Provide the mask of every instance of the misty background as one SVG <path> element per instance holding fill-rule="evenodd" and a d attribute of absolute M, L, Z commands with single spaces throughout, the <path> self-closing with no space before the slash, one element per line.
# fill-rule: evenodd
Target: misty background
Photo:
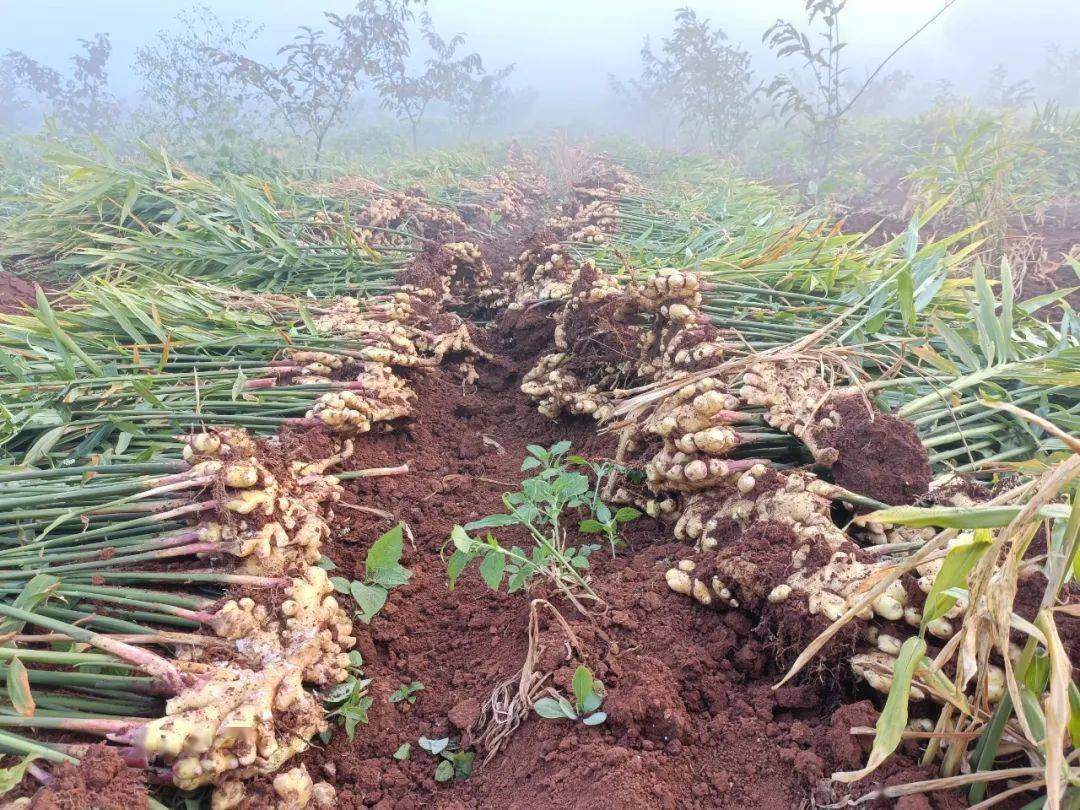
<path fill-rule="evenodd" d="M 93 133 L 121 150 L 147 142 L 200 169 L 244 172 L 300 165 L 304 171 L 376 154 L 445 147 L 461 142 L 559 133 L 567 138 L 624 136 L 664 148 L 716 153 L 759 173 L 806 176 L 812 163 L 822 175 L 842 148 L 881 136 L 880 130 L 848 128 L 850 119 L 892 120 L 969 106 L 1007 116 L 1080 108 L 1080 4 L 1071 0 L 1030 0 L 1022 5 L 998 0 L 779 0 L 661 3 L 638 0 L 550 0 L 543 3 L 496 0 L 319 0 L 301 3 L 284 0 L 161 0 L 152 6 L 117 0 L 0 0 L 0 140 L 36 135 L 68 141 Z M 814 49 L 827 44 L 825 19 L 835 11 L 839 43 L 836 98 L 820 91 L 802 53 L 762 37 L 781 18 Z M 802 165 L 781 172 L 760 170 L 763 158 L 801 151 Z M 940 16 L 901 49 L 863 94 L 859 88 L 886 56 L 940 12 Z M 889 136 L 902 143 L 908 136 L 897 129 Z"/>
<path fill-rule="evenodd" d="M 515 63 L 516 84 L 534 87 L 546 101 L 580 101 L 606 91 L 607 75 L 625 76 L 636 71 L 642 38 L 649 34 L 654 40 L 669 32 L 678 2 L 666 3 L 649 0 L 552 0 L 540 3 L 517 0 L 431 0 L 428 8 L 438 26 L 447 33 L 466 33 L 468 46 L 493 64 Z M 943 77 L 972 92 L 997 64 L 1004 64 L 1012 77 L 1036 79 L 1049 43 L 1067 50 L 1080 47 L 1080 4 L 1071 0 L 1030 0 L 1022 4 L 997 0 L 959 0 L 936 24 L 924 32 L 890 64 L 927 83 Z M 150 43 L 161 29 L 177 29 L 176 15 L 195 4 L 184 0 L 162 0 L 150 5 L 127 0 L 1 0 L 0 52 L 19 50 L 59 69 L 77 46 L 78 38 L 108 32 L 113 46 L 111 84 L 118 95 L 130 101 L 140 93 L 140 79 L 133 69 L 137 49 Z M 844 13 L 850 63 L 855 72 L 870 68 L 943 5 L 941 0 L 851 0 Z M 267 58 L 302 25 L 323 26 L 322 11 L 345 13 L 353 6 L 350 0 L 299 2 L 292 0 L 211 0 L 205 3 L 224 22 L 246 18 L 263 29 L 249 50 L 258 58 Z M 761 47 L 761 33 L 778 17 L 797 19 L 803 15 L 803 0 L 714 1 L 685 3 L 753 53 L 756 68 L 765 72 L 775 69 L 775 59 Z"/>

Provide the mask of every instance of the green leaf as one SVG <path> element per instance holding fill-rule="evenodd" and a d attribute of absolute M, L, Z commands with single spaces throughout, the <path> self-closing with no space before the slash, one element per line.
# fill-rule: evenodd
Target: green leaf
<path fill-rule="evenodd" d="M 378 585 L 369 585 L 353 581 L 349 590 L 360 610 L 360 618 L 365 624 L 369 624 L 374 617 L 386 603 L 388 594 L 386 589 Z"/>
<path fill-rule="evenodd" d="M 353 692 L 357 682 L 354 678 L 347 681 L 333 685 L 323 693 L 323 698 L 325 702 L 333 704 L 341 703 L 348 699 Z"/>
<path fill-rule="evenodd" d="M 903 243 L 905 259 L 910 262 L 914 259 L 918 251 L 919 229 L 919 220 L 918 216 L 913 215 L 909 221 L 908 225 L 905 230 Z"/>
<path fill-rule="evenodd" d="M 973 277 L 979 304 L 977 322 L 980 327 L 980 331 L 985 330 L 993 344 L 996 355 L 1001 362 L 1007 362 L 1010 358 L 1010 349 L 1008 337 L 1004 332 L 1002 322 L 995 314 L 997 302 L 992 289 L 986 278 L 982 263 L 976 260 L 973 270 Z M 993 352 L 988 356 L 988 364 L 993 362 Z"/>
<path fill-rule="evenodd" d="M 451 780 L 455 774 L 455 769 L 452 761 L 443 759 L 445 760 L 440 761 L 435 771 L 434 780 L 437 782 L 445 782 Z"/>
<path fill-rule="evenodd" d="M 301 301 L 297 300 L 296 303 L 297 310 L 302 322 L 312 335 L 319 335 L 320 333 L 310 315 L 310 313 L 305 305 Z"/>
<path fill-rule="evenodd" d="M 1002 334 L 1006 351 L 1005 360 L 1013 359 L 1012 344 L 1014 294 L 1015 296 L 1011 266 L 1007 258 L 1003 256 L 1001 260 L 1000 274 L 1001 286 L 1001 323 L 1000 330 Z"/>
<path fill-rule="evenodd" d="M 1023 300 L 1017 305 L 1021 310 L 1028 314 L 1033 313 L 1045 306 L 1056 303 L 1066 298 L 1075 291 L 1080 290 L 1080 287 L 1071 287 L 1069 288 L 1061 289 Z"/>
<path fill-rule="evenodd" d="M 482 579 L 492 590 L 498 590 L 502 582 L 505 566 L 505 557 L 502 551 L 496 551 L 494 550 L 486 554 L 479 567 L 479 571 Z"/>
<path fill-rule="evenodd" d="M 238 369 L 236 378 L 231 388 L 231 398 L 234 402 L 238 400 L 243 392 L 248 379 L 242 369 Z"/>
<path fill-rule="evenodd" d="M 61 582 L 57 577 L 47 574 L 35 574 L 24 586 L 11 604 L 15 607 L 25 611 L 33 612 L 55 594 L 59 588 Z M 0 636 L 21 632 L 27 622 L 7 617 L 0 625 Z"/>
<path fill-rule="evenodd" d="M 572 687 L 576 702 L 578 707 L 582 707 L 587 696 L 593 692 L 593 676 L 589 668 L 583 665 L 579 665 L 575 670 L 572 681 Z"/>
<path fill-rule="evenodd" d="M 572 444 L 570 440 L 563 440 L 553 445 L 550 450 L 550 455 L 554 456 L 561 455 L 569 450 Z"/>
<path fill-rule="evenodd" d="M 35 285 L 36 304 L 38 309 L 38 317 L 52 335 L 64 357 L 64 365 L 70 372 L 72 377 L 75 377 L 74 369 L 68 357 L 68 353 L 76 355 L 95 376 L 102 376 L 101 367 L 83 351 L 72 338 L 63 331 L 41 287 Z"/>
<path fill-rule="evenodd" d="M 579 524 L 579 532 L 588 534 L 595 533 L 600 533 L 605 531 L 605 525 L 594 519 L 586 519 Z"/>
<path fill-rule="evenodd" d="M 475 752 L 469 751 L 459 751 L 453 755 L 452 761 L 455 775 L 458 779 L 467 780 L 471 774 L 475 757 Z"/>
<path fill-rule="evenodd" d="M 552 698 L 541 698 L 534 702 L 533 707 L 537 714 L 542 717 L 548 719 L 566 719 L 566 716 L 560 704 L 559 700 Z"/>
<path fill-rule="evenodd" d="M 41 435 L 27 451 L 20 463 L 24 466 L 34 466 L 42 459 L 48 455 L 67 430 L 67 425 L 60 425 Z"/>
<path fill-rule="evenodd" d="M 522 565 L 509 579 L 507 585 L 507 593 L 515 593 L 527 584 L 535 569 L 533 565 Z"/>
<path fill-rule="evenodd" d="M 897 276 L 897 289 L 898 303 L 904 326 L 910 328 L 916 318 L 914 294 L 914 284 L 910 265 L 906 265 Z"/>
<path fill-rule="evenodd" d="M 450 741 L 448 737 L 446 738 L 431 739 L 421 735 L 418 742 L 421 748 L 426 751 L 436 756 L 448 747 Z"/>
<path fill-rule="evenodd" d="M 596 711 L 600 706 L 602 702 L 602 698 L 595 689 L 589 693 L 582 702 L 581 706 L 583 713 L 591 713 Z"/>
<path fill-rule="evenodd" d="M 1025 684 L 1019 684 L 1019 691 L 1022 710 L 1036 742 L 1041 744 L 1045 737 L 1045 731 L 1046 719 L 1038 698 Z"/>
<path fill-rule="evenodd" d="M 26 717 L 30 717 L 34 715 L 36 707 L 35 701 L 31 692 L 27 670 L 18 657 L 11 660 L 8 666 L 6 683 L 9 699 L 17 714 Z"/>
<path fill-rule="evenodd" d="M 527 456 L 523 461 L 519 471 L 527 471 L 541 466 L 541 462 L 534 456 Z"/>
<path fill-rule="evenodd" d="M 336 591 L 340 593 L 346 594 L 350 593 L 351 580 L 343 577 L 330 577 L 329 581 Z"/>
<path fill-rule="evenodd" d="M 26 380 L 28 368 L 25 362 L 12 355 L 6 350 L 0 347 L 0 365 L 16 380 L 21 382 Z"/>
<path fill-rule="evenodd" d="M 449 590 L 453 590 L 457 580 L 464 569 L 473 558 L 472 554 L 463 551 L 459 549 L 455 551 L 448 561 L 447 568 L 447 573 L 449 581 Z"/>
<path fill-rule="evenodd" d="M 373 702 L 373 698 L 369 697 L 362 697 L 357 701 L 356 705 L 343 710 L 342 714 L 343 722 L 347 737 L 351 741 L 354 737 L 356 727 L 361 723 L 368 724 L 368 711 Z"/>
<path fill-rule="evenodd" d="M 577 497 L 589 491 L 590 487 L 588 477 L 581 473 L 573 472 L 559 477 L 556 482 L 556 488 L 562 495 L 565 499 L 569 500 Z"/>
<path fill-rule="evenodd" d="M 606 712 L 596 712 L 585 717 L 582 722 L 587 726 L 599 725 L 605 722 L 607 718 Z"/>
<path fill-rule="evenodd" d="M 365 572 L 370 578 L 375 570 L 388 569 L 398 565 L 403 551 L 403 530 L 400 523 L 378 538 L 372 545 L 365 560 Z"/>
<path fill-rule="evenodd" d="M 832 778 L 837 781 L 848 783 L 859 781 L 874 771 L 897 747 L 906 728 L 911 684 L 915 669 L 925 654 L 927 643 L 920 637 L 914 636 L 907 639 L 902 646 L 893 668 L 892 681 L 885 705 L 876 724 L 876 733 L 866 767 L 858 771 L 840 772 L 833 774 Z"/>
<path fill-rule="evenodd" d="M 880 330 L 888 318 L 889 312 L 883 309 L 872 317 L 866 322 L 865 329 L 868 334 L 875 334 Z"/>
<path fill-rule="evenodd" d="M 411 744 L 406 742 L 399 746 L 392 756 L 395 760 L 400 761 L 409 759 L 412 747 Z"/>
<path fill-rule="evenodd" d="M 612 519 L 610 508 L 605 503 L 600 503 L 597 507 L 596 512 L 596 516 L 599 522 L 603 524 L 609 523 Z"/>
<path fill-rule="evenodd" d="M 615 514 L 615 520 L 619 523 L 625 523 L 634 520 L 641 516 L 642 512 L 634 507 L 621 507 Z"/>
<path fill-rule="evenodd" d="M 965 529 L 998 528 L 1007 525 L 1018 515 L 1022 507 L 1009 505 L 997 506 L 984 504 L 968 507 L 926 507 L 902 506 L 892 507 L 856 517 L 855 522 L 862 526 L 871 521 L 918 527 L 931 527 Z M 1048 504 L 1035 512 L 1040 518 L 1051 519 L 1068 518 L 1069 508 L 1062 504 Z"/>
<path fill-rule="evenodd" d="M 982 365 L 975 353 L 964 339 L 949 325 L 932 315 L 929 320 L 935 332 L 942 337 L 951 352 L 970 370 L 979 370 Z"/>
<path fill-rule="evenodd" d="M 467 532 L 475 531 L 479 529 L 490 528 L 494 528 L 515 525 L 520 522 L 519 518 L 511 514 L 494 514 L 466 524 L 462 529 Z"/>
<path fill-rule="evenodd" d="M 454 546 L 458 551 L 465 552 L 470 552 L 473 546 L 473 541 L 464 528 L 456 524 L 452 529 L 451 534 L 451 540 Z"/>
<path fill-rule="evenodd" d="M 1070 710 L 1070 714 L 1068 722 L 1068 729 L 1073 748 L 1080 748 L 1080 691 L 1075 682 L 1071 681 L 1068 690 Z"/>
<path fill-rule="evenodd" d="M 532 455 L 541 461 L 546 461 L 548 458 L 548 451 L 538 445 L 527 445 L 526 450 Z"/>
<path fill-rule="evenodd" d="M 0 796 L 4 795 L 9 792 L 21 783 L 30 764 L 39 758 L 35 753 L 27 756 L 17 764 L 7 768 L 0 768 Z"/>
<path fill-rule="evenodd" d="M 920 623 L 920 633 L 924 631 L 927 624 L 939 618 L 949 611 L 957 603 L 955 597 L 948 595 L 947 591 L 954 588 L 966 588 L 967 575 L 991 545 L 991 538 L 988 529 L 977 529 L 971 537 L 957 540 L 949 550 L 934 580 L 930 591 L 925 600 L 922 619 Z"/>
<path fill-rule="evenodd" d="M 570 701 L 560 696 L 557 699 L 559 706 L 563 714 L 567 719 L 576 720 L 578 715 L 573 705 Z"/>
<path fill-rule="evenodd" d="M 391 567 L 375 569 L 369 579 L 372 584 L 377 584 L 389 589 L 406 584 L 412 576 L 412 572 L 408 569 L 400 565 L 395 565 Z"/>

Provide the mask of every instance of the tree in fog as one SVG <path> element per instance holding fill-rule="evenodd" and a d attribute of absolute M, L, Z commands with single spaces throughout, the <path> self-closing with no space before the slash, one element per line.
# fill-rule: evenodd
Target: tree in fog
<path fill-rule="evenodd" d="M 409 54 L 408 24 L 413 18 L 410 0 L 359 0 L 354 11 L 348 15 L 325 14 L 331 33 L 303 26 L 292 41 L 278 50 L 279 64 L 267 65 L 228 49 L 214 48 L 211 54 L 216 63 L 228 69 L 228 75 L 271 104 L 274 111 L 300 145 L 313 148 L 315 163 L 320 160 L 327 136 L 349 110 L 365 80 L 386 75 Z"/>
<path fill-rule="evenodd" d="M 12 66 L 5 60 L 0 60 L 0 131 L 6 130 L 13 127 L 17 117 L 26 109 L 26 102 L 19 92 Z"/>
<path fill-rule="evenodd" d="M 202 133 L 226 132 L 237 127 L 252 100 L 253 88 L 248 84 L 233 80 L 231 64 L 212 57 L 221 53 L 240 54 L 261 30 L 244 19 L 225 24 L 208 6 L 195 6 L 177 15 L 178 31 L 161 30 L 152 44 L 138 48 L 135 68 L 144 81 L 144 94 L 157 119 L 165 130 Z"/>
<path fill-rule="evenodd" d="M 1057 44 L 1051 43 L 1046 47 L 1045 62 L 1040 74 L 1040 88 L 1047 97 L 1056 101 L 1063 105 L 1072 107 L 1080 106 L 1080 49 L 1071 49 L 1067 51 Z"/>
<path fill-rule="evenodd" d="M 1035 94 L 1033 86 L 1027 79 L 1020 79 L 1016 81 L 1010 81 L 1007 69 L 1003 64 L 999 64 L 988 75 L 981 99 L 982 103 L 991 108 L 1009 110 L 1015 110 L 1029 105 L 1034 99 Z"/>
<path fill-rule="evenodd" d="M 491 72 L 483 72 L 478 75 L 462 75 L 451 95 L 450 101 L 456 118 L 463 126 L 468 137 L 472 136 L 478 127 L 488 127 L 494 125 L 501 115 L 505 115 L 515 100 L 514 94 L 506 85 L 506 80 L 513 72 L 514 68 L 512 64 Z"/>
<path fill-rule="evenodd" d="M 418 149 L 418 132 L 424 117 L 433 102 L 442 101 L 449 103 L 464 92 L 473 78 L 484 73 L 482 58 L 474 52 L 460 57 L 457 52 L 465 42 L 464 35 L 458 34 L 447 40 L 434 31 L 430 16 L 425 13 L 421 15 L 421 33 L 431 52 L 420 71 L 411 73 L 403 58 L 387 62 L 387 69 L 377 74 L 376 83 L 384 108 L 409 124 L 413 149 Z"/>
<path fill-rule="evenodd" d="M 946 78 L 940 78 L 934 84 L 934 92 L 931 98 L 931 103 L 933 107 L 941 109 L 950 109 L 960 104 L 962 100 L 960 96 L 957 92 L 953 82 Z"/>
<path fill-rule="evenodd" d="M 852 104 L 845 89 L 845 75 L 848 69 L 843 65 L 842 52 L 847 43 L 840 39 L 839 26 L 840 15 L 846 5 L 846 0 L 810 0 L 807 4 L 807 23 L 811 26 L 819 22 L 823 30 L 804 32 L 791 22 L 779 18 L 761 38 L 775 53 L 778 59 L 793 56 L 800 58 L 811 79 L 812 88 L 807 90 L 790 75 L 782 74 L 776 76 L 767 89 L 768 94 L 779 106 L 778 114 L 789 123 L 802 118 L 811 128 L 813 146 L 820 156 L 822 171 L 828 171 L 835 148 L 841 120 Z M 816 47 L 813 43 L 820 40 L 824 43 Z"/>
<path fill-rule="evenodd" d="M 108 34 L 100 33 L 89 39 L 79 39 L 84 51 L 69 58 L 73 68 L 67 76 L 20 51 L 10 51 L 3 57 L 3 69 L 14 88 L 23 88 L 47 105 L 48 114 L 61 128 L 77 130 L 102 129 L 116 122 L 120 107 L 108 87 L 108 63 L 112 48 Z"/>
<path fill-rule="evenodd" d="M 696 13 L 687 7 L 676 11 L 676 26 L 671 36 L 664 40 L 662 49 L 671 70 L 671 87 L 684 124 L 704 131 L 715 149 L 729 150 L 739 143 L 755 124 L 755 100 L 762 88 L 754 81 L 749 51 L 727 44 L 727 36 L 720 28 L 712 29 L 707 19 L 699 19 Z"/>
<path fill-rule="evenodd" d="M 894 73 L 878 79 L 879 74 L 897 54 L 943 14 L 957 0 L 945 0 L 940 9 L 880 62 L 862 82 L 848 82 L 843 53 L 847 44 L 840 36 L 840 18 L 848 0 L 806 0 L 807 30 L 802 30 L 790 21 L 779 19 L 765 31 L 761 40 L 781 59 L 794 56 L 801 60 L 803 73 L 809 80 L 809 90 L 797 77 L 790 74 L 779 74 L 768 86 L 767 93 L 778 106 L 778 114 L 789 122 L 801 119 L 810 126 L 813 147 L 819 158 L 819 171 L 827 173 L 831 165 L 843 119 L 872 88 L 880 90 L 883 84 L 887 87 L 891 76 L 894 86 L 903 74 Z"/>

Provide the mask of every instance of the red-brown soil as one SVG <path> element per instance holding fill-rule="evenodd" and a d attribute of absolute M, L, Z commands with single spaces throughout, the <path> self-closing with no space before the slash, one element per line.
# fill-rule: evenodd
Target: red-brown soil
<path fill-rule="evenodd" d="M 814 678 L 773 692 L 786 660 L 778 660 L 775 640 L 750 612 L 711 610 L 669 593 L 662 572 L 689 548 L 670 539 L 670 529 L 643 517 L 624 528 L 628 544 L 613 560 L 606 548 L 593 554 L 591 575 L 608 608 L 590 623 L 563 601 L 552 599 L 575 632 L 580 648 L 576 652 L 544 613 L 539 669 L 552 674 L 551 684 L 567 695 L 573 668 L 583 660 L 606 685 L 608 722 L 593 728 L 529 716 L 497 755 L 465 781 L 435 783 L 436 760 L 417 745 L 418 737 L 462 739 L 497 683 L 518 673 L 526 653 L 530 597 L 551 596 L 541 589 L 529 594 L 493 594 L 470 569 L 450 593 L 440 552 L 453 526 L 501 510 L 501 494 L 515 486 L 526 444 L 572 439 L 574 450 L 596 460 L 613 454 L 613 438 L 596 436 L 593 422 L 546 420 L 517 390 L 520 367 L 505 358 L 481 366 L 481 380 L 472 391 L 440 371 L 415 376 L 417 414 L 401 432 L 374 434 L 357 445 L 356 468 L 410 463 L 408 476 L 359 480 L 350 485 L 357 503 L 386 510 L 410 527 L 416 547 L 407 545 L 403 562 L 414 574 L 408 585 L 393 590 L 383 612 L 357 633 L 373 699 L 369 724 L 360 726 L 352 742 L 339 728 L 327 747 L 316 743 L 302 758 L 314 778 L 336 784 L 340 808 L 584 807 L 601 803 L 619 807 L 733 807 L 786 808 L 838 798 L 826 778 L 832 771 L 861 766 L 870 740 L 848 734 L 851 725 L 873 725 L 874 711 L 867 701 L 845 706 L 840 696 L 861 697 L 834 672 L 829 687 Z M 390 522 L 343 507 L 327 553 L 345 576 L 360 576 L 366 549 Z M 425 685 L 415 705 L 389 703 L 392 691 L 416 679 Z M 918 760 L 903 755 L 875 778 L 889 779 Z M 403 743 L 412 743 L 411 757 L 397 762 L 392 756 Z M 952 795 L 934 797 L 932 806 L 955 807 Z"/>
<path fill-rule="evenodd" d="M 833 399 L 827 407 L 827 411 L 835 410 L 840 416 L 839 424 L 819 437 L 820 442 L 837 450 L 839 455 L 830 469 L 836 483 L 854 492 L 871 497 L 888 504 L 911 504 L 927 493 L 932 475 L 928 455 L 913 424 L 894 415 L 870 409 L 862 397 L 852 395 Z"/>
<path fill-rule="evenodd" d="M 52 769 L 53 778 L 49 785 L 38 790 L 32 797 L 28 810 L 88 810 L 92 808 L 104 810 L 144 810 L 148 805 L 146 787 L 139 772 L 127 767 L 114 749 L 103 744 L 90 746 L 77 765 L 63 764 Z"/>
<path fill-rule="evenodd" d="M 0 313 L 20 312 L 24 304 L 33 304 L 35 297 L 34 283 L 22 277 L 0 269 Z"/>

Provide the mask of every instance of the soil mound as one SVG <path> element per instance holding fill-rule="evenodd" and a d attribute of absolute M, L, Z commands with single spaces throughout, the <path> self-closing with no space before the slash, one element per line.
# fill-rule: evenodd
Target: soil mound
<path fill-rule="evenodd" d="M 139 772 L 127 767 L 115 750 L 103 744 L 90 746 L 77 765 L 63 764 L 53 770 L 53 781 L 34 795 L 29 810 L 88 810 L 92 808 L 104 810 L 140 810 L 148 806 L 148 797 L 145 785 Z"/>
<path fill-rule="evenodd" d="M 927 452 L 920 440 L 915 427 L 908 421 L 891 414 L 869 410 L 861 397 L 850 395 L 834 399 L 823 409 L 827 412 L 835 409 L 840 415 L 839 424 L 821 435 L 820 443 L 837 449 L 839 456 L 831 468 L 834 481 L 844 488 L 889 504 L 911 504 L 927 494 L 931 477 L 931 469 Z"/>

